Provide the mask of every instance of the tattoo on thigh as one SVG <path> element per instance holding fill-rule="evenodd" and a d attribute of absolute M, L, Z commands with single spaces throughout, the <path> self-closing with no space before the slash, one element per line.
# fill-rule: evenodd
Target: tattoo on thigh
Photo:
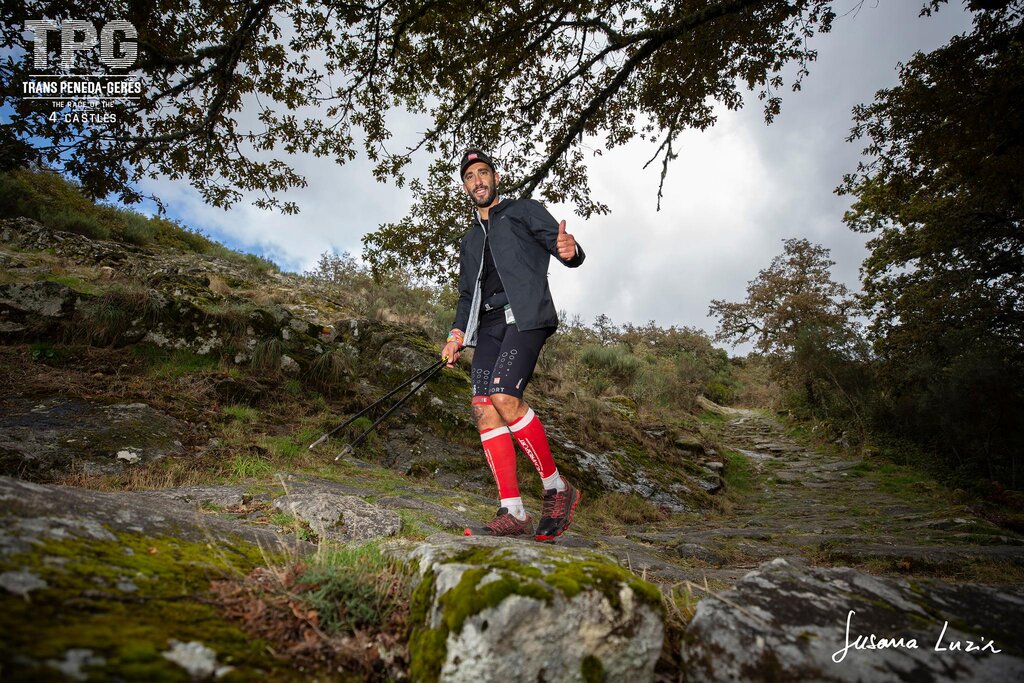
<path fill-rule="evenodd" d="M 476 405 L 472 405 L 472 412 L 474 421 L 479 422 L 483 418 L 484 414 L 484 409 Z"/>

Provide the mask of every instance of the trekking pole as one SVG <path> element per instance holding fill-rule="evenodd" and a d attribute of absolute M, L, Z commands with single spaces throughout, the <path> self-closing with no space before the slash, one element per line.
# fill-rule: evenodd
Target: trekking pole
<path fill-rule="evenodd" d="M 443 368 L 443 364 L 447 362 L 447 358 L 443 358 L 440 362 L 434 365 L 428 375 L 423 379 L 395 404 L 384 413 L 368 428 L 348 445 L 336 456 L 335 461 L 339 460 L 342 456 L 352 453 L 355 445 L 362 441 L 365 437 L 399 407 Z"/>
<path fill-rule="evenodd" d="M 339 431 L 353 422 L 364 414 L 377 406 L 414 381 L 418 379 L 426 373 L 434 370 L 447 360 L 442 358 L 441 360 L 422 370 L 402 382 L 393 389 L 372 404 L 368 406 L 354 415 L 346 421 L 327 432 L 311 444 L 309 447 L 310 451 L 325 441 Z"/>

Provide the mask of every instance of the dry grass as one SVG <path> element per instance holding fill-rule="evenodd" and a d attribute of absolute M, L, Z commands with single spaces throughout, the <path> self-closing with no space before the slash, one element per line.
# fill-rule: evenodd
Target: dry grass
<path fill-rule="evenodd" d="M 259 306 L 264 307 L 288 303 L 292 303 L 294 299 L 294 292 L 277 288 L 259 288 L 255 289 L 239 289 L 234 292 L 237 296 L 250 300 Z"/>
<path fill-rule="evenodd" d="M 701 583 L 685 581 L 669 585 L 660 585 L 664 615 L 665 635 L 661 653 L 655 669 L 655 680 L 661 683 L 669 681 L 684 681 L 684 671 L 681 665 L 680 656 L 686 629 L 694 616 L 701 599 L 724 599 L 718 594 L 730 587 L 722 581 L 709 581 L 705 578 Z M 740 610 L 747 611 L 740 606 L 737 606 Z"/>
<path fill-rule="evenodd" d="M 672 515 L 649 501 L 637 495 L 613 492 L 601 496 L 580 509 L 579 524 L 585 528 L 591 528 L 605 534 L 622 535 L 628 530 L 634 530 L 638 527 L 647 527 L 668 521 Z"/>
<path fill-rule="evenodd" d="M 169 458 L 152 464 L 133 467 L 117 474 L 88 474 L 80 468 L 75 468 L 48 479 L 46 483 L 105 491 L 141 491 L 201 485 L 219 482 L 224 475 L 221 465 L 213 458 L 196 459 L 188 458 Z"/>
<path fill-rule="evenodd" d="M 224 279 L 215 274 L 207 274 L 208 285 L 207 285 L 211 292 L 220 296 L 225 297 L 230 296 L 233 292 L 232 288 L 228 285 Z"/>

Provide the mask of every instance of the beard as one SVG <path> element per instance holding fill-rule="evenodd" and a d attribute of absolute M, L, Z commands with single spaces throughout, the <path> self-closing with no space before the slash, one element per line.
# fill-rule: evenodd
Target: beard
<path fill-rule="evenodd" d="M 490 186 L 487 193 L 483 197 L 483 198 L 479 200 L 475 194 L 471 194 L 472 199 L 477 206 L 482 208 L 490 206 L 494 201 L 497 195 L 497 190 L 496 186 Z"/>

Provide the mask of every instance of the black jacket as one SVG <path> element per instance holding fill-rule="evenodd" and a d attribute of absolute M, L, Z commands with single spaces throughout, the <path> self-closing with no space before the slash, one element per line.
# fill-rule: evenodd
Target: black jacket
<path fill-rule="evenodd" d="M 519 331 L 557 327 L 558 319 L 546 278 L 551 255 L 568 267 L 577 267 L 583 263 L 586 255 L 577 243 L 577 256 L 566 261 L 559 257 L 557 249 L 558 223 L 540 203 L 531 199 L 504 199 L 489 210 L 490 249 Z M 482 271 L 485 231 L 478 218 L 461 242 L 459 288 L 459 300 L 453 327 L 465 331 L 465 346 L 476 346 L 482 292 L 480 280 Z"/>

